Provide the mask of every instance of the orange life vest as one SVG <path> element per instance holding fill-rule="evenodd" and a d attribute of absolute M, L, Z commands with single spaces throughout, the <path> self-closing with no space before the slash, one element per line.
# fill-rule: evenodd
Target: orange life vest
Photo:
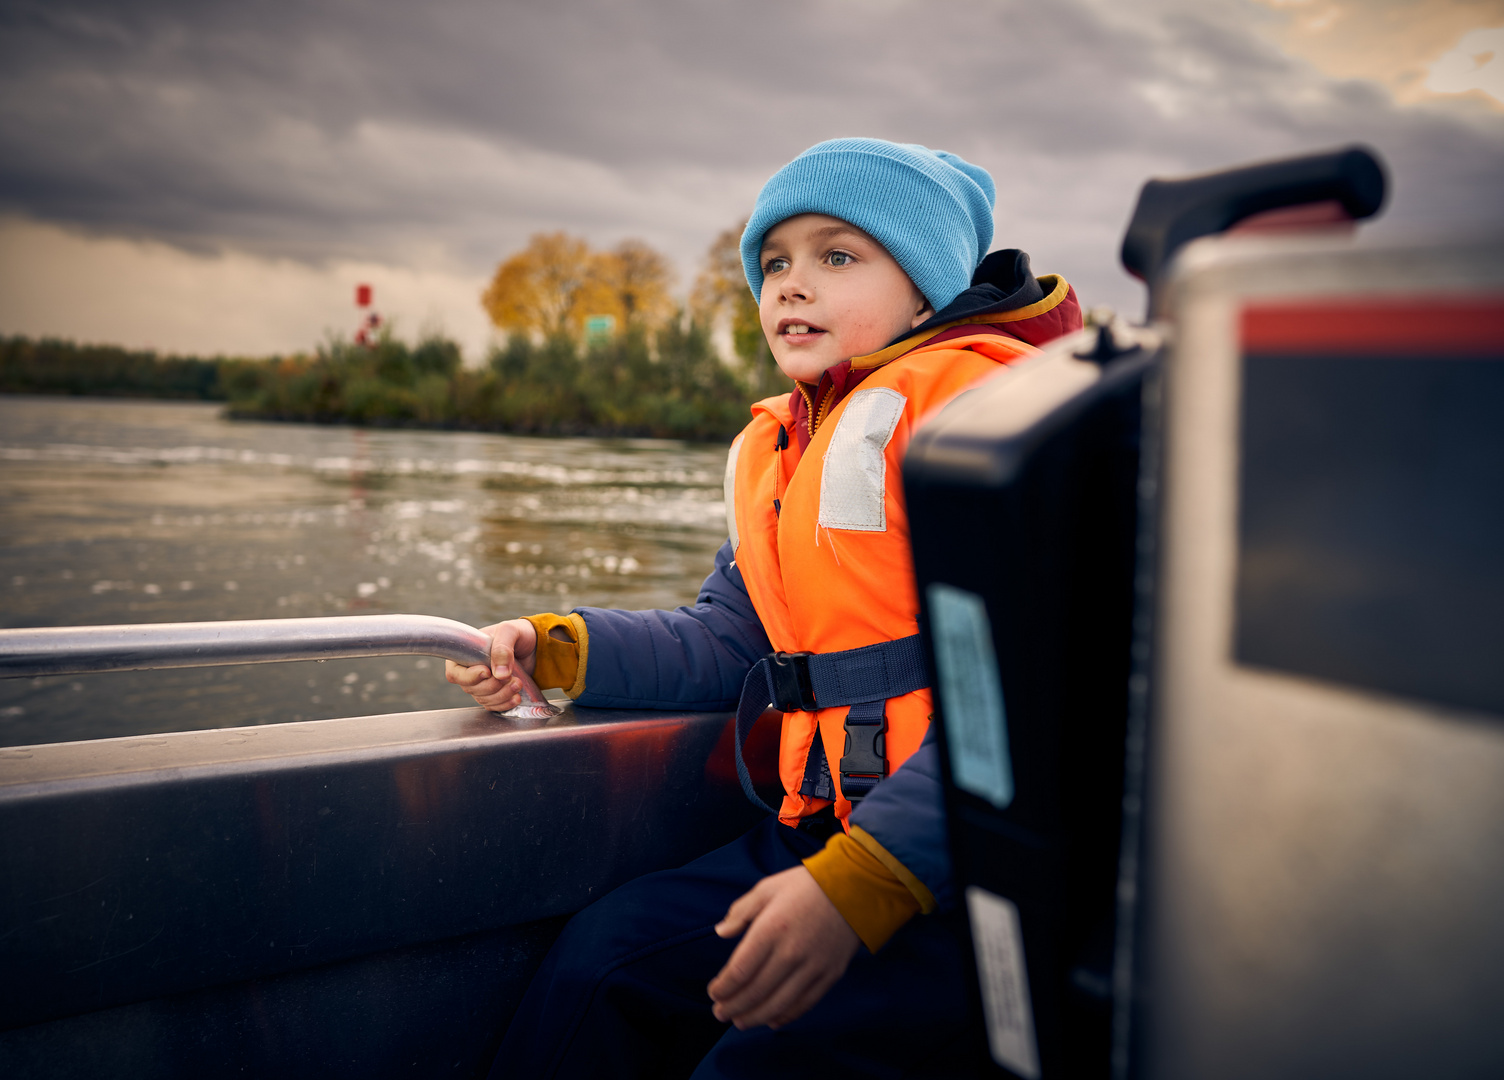
<path fill-rule="evenodd" d="M 916 635 L 918 601 L 902 487 L 901 462 L 912 433 L 921 421 L 978 380 L 1039 349 L 1002 334 L 980 333 L 914 348 L 872 372 L 823 419 L 804 452 L 786 433 L 793 417 L 786 394 L 753 404 L 753 419 L 731 445 L 726 476 L 727 513 L 736 562 L 771 645 L 779 652 L 830 653 Z M 851 810 L 836 765 L 844 755 L 846 707 L 784 713 L 778 771 L 785 793 L 778 817 L 790 825 L 833 802 L 801 793 L 817 731 L 835 784 L 835 815 L 844 823 Z M 922 689 L 887 700 L 885 754 L 889 774 L 921 745 L 933 708 L 930 690 Z"/>

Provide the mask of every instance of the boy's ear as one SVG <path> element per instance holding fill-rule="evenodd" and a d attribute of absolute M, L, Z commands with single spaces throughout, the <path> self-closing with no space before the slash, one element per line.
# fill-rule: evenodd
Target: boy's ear
<path fill-rule="evenodd" d="M 926 299 L 921 296 L 921 303 L 918 310 L 911 320 L 911 329 L 917 327 L 932 317 L 935 313 L 931 304 Z"/>

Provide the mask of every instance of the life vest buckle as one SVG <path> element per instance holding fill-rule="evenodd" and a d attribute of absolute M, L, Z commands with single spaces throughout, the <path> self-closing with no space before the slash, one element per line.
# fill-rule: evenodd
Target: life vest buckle
<path fill-rule="evenodd" d="M 859 802 L 880 782 L 888 775 L 885 740 L 887 725 L 884 701 L 857 703 L 852 706 L 843 725 L 846 737 L 843 757 L 839 763 L 842 794 L 854 805 Z"/>
<path fill-rule="evenodd" d="M 775 708 L 783 712 L 801 711 L 812 712 L 818 709 L 809 668 L 811 654 L 807 652 L 772 652 L 767 658 Z"/>

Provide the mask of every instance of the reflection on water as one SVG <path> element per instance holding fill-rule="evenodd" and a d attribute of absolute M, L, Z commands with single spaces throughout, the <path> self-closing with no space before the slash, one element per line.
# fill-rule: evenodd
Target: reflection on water
<path fill-rule="evenodd" d="M 721 480 L 726 448 L 648 440 L 545 439 L 466 433 L 373 430 L 224 421 L 213 404 L 0 397 L 0 622 L 7 627 L 289 617 L 372 612 L 428 613 L 480 625 L 508 617 L 587 605 L 661 608 L 691 601 L 725 535 Z M 443 681 L 441 660 L 394 658 L 0 681 L 0 746 L 464 705 L 470 700 Z"/>

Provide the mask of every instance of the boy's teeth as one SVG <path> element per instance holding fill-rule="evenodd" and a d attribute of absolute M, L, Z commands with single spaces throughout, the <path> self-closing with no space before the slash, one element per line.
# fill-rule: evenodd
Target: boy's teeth
<path fill-rule="evenodd" d="M 809 329 L 808 325 L 798 324 L 796 325 L 791 325 L 788 329 L 788 333 L 795 334 L 804 334 L 809 333 Z"/>

